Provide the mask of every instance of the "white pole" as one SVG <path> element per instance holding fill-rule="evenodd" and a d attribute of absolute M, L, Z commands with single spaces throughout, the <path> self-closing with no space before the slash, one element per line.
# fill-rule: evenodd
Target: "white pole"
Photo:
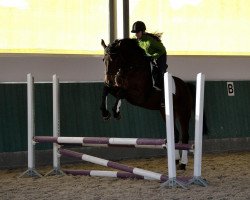
<path fill-rule="evenodd" d="M 27 74 L 27 106 L 28 124 L 27 128 L 28 130 L 28 139 L 27 137 L 28 143 L 28 169 L 32 170 L 35 169 L 35 165 L 34 148 L 33 139 L 35 131 L 35 122 L 34 117 L 35 113 L 34 106 L 34 79 L 31 74 Z"/>
<path fill-rule="evenodd" d="M 194 176 L 198 177 L 201 176 L 201 167 L 202 149 L 202 138 L 203 130 L 202 132 L 203 126 L 203 118 L 204 98 L 204 78 L 205 78 L 203 74 L 199 73 L 197 76 L 196 98 L 195 118 L 195 143 L 194 162 Z"/>
<path fill-rule="evenodd" d="M 204 100 L 204 91 L 205 79 L 205 75 L 201 73 L 199 73 L 198 75 L 197 73 L 196 84 L 196 97 L 195 116 L 195 142 L 194 161 L 194 175 L 190 182 L 190 183 L 199 184 L 197 185 L 207 186 L 207 182 L 201 178 L 201 172 L 202 152 L 202 146 L 203 126 L 203 120 Z"/>
<path fill-rule="evenodd" d="M 53 101 L 53 137 L 59 137 L 60 135 L 60 94 L 59 83 L 59 79 L 57 75 L 55 74 L 54 74 L 52 79 L 53 79 L 52 83 L 53 93 L 52 91 Z M 49 172 L 46 175 L 46 176 L 51 175 L 60 175 L 64 174 L 60 169 L 60 157 L 58 151 L 58 144 L 54 143 L 53 144 L 53 169 Z"/>
<path fill-rule="evenodd" d="M 168 173 L 169 179 L 171 179 L 176 178 L 176 174 L 175 157 L 174 129 L 173 113 L 173 109 L 172 88 L 172 78 L 171 74 L 167 72 L 164 77 L 165 87 L 165 111 L 166 121 L 167 139 L 167 143 L 168 149 L 167 147 L 168 157 Z"/>
<path fill-rule="evenodd" d="M 167 145 L 168 163 L 168 175 L 169 179 L 167 182 L 163 183 L 163 186 L 174 187 L 178 185 L 182 187 L 184 187 L 183 183 L 180 182 L 182 181 L 177 181 L 176 178 L 176 174 L 175 155 L 175 150 L 174 131 L 174 123 L 173 104 L 173 82 L 174 82 L 171 74 L 167 72 L 167 73 L 164 74 L 164 81 L 165 101 L 165 106 L 166 126 Z"/>
<path fill-rule="evenodd" d="M 33 142 L 33 138 L 35 135 L 35 119 L 34 94 L 34 79 L 32 75 L 31 74 L 27 74 L 27 122 L 27 130 L 28 132 L 27 136 L 28 150 L 27 155 L 28 153 L 28 170 L 27 170 L 18 177 L 21 177 L 25 175 L 32 176 L 36 176 L 41 177 L 41 176 L 35 169 L 35 156 L 34 152 L 35 148 L 35 143 Z"/>
<path fill-rule="evenodd" d="M 59 80 L 57 76 L 58 75 L 53 75 L 53 136 L 56 137 L 60 136 L 60 116 L 59 105 L 60 107 L 59 100 Z M 54 169 L 60 169 L 60 158 L 58 155 L 58 146 L 55 142 L 53 145 L 53 165 Z"/>

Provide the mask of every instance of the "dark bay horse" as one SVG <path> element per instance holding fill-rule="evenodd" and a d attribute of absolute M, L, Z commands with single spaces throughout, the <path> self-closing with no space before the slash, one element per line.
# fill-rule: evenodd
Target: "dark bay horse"
<path fill-rule="evenodd" d="M 140 48 L 136 39 L 120 39 L 122 40 L 117 40 L 107 46 L 102 39 L 102 45 L 105 52 L 103 60 L 105 64 L 105 76 L 101 108 L 103 118 L 107 120 L 111 116 L 107 108 L 107 96 L 110 94 L 117 98 L 112 110 L 115 118 L 120 119 L 120 114 L 119 108 L 121 99 L 126 99 L 130 104 L 153 110 L 159 110 L 164 120 L 165 120 L 165 108 L 161 107 L 162 91 L 156 91 L 152 86 L 152 82 L 150 66 L 150 62 L 146 55 L 144 50 Z M 189 140 L 189 123 L 193 106 L 193 98 L 190 90 L 187 84 L 179 78 L 173 77 L 176 91 L 173 98 L 174 121 L 179 120 L 180 128 L 182 133 L 181 142 L 187 144 Z M 179 142 L 179 133 L 175 124 L 175 143 Z M 179 169 L 185 169 L 187 162 L 187 158 L 184 158 L 184 161 L 179 165 Z"/>

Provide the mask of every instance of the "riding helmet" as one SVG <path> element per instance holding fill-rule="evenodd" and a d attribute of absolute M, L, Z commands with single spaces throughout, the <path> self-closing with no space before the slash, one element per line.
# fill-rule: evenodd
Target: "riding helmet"
<path fill-rule="evenodd" d="M 134 33 L 140 32 L 140 31 L 144 32 L 146 30 L 146 26 L 145 26 L 144 22 L 140 21 L 137 21 L 133 24 L 131 32 Z"/>

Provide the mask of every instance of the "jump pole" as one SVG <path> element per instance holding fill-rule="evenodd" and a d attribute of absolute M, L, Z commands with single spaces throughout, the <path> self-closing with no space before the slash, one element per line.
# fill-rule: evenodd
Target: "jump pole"
<path fill-rule="evenodd" d="M 60 137 L 52 136 L 54 137 L 48 136 L 36 136 L 32 139 L 36 142 L 41 143 L 47 142 L 56 143 L 62 146 L 78 146 L 101 147 L 121 147 L 142 148 L 161 149 L 165 149 L 167 148 L 166 139 L 143 138 L 119 138 L 97 137 Z M 194 145 L 188 144 L 184 144 L 176 143 L 175 145 L 175 149 L 193 151 L 194 147 Z"/>
<path fill-rule="evenodd" d="M 162 181 L 164 181 L 168 180 L 168 177 L 162 174 L 146 170 L 125 165 L 115 162 L 100 158 L 89 155 L 82 153 L 75 152 L 70 150 L 60 148 L 59 151 L 61 155 L 69 157 L 73 157 L 78 158 L 91 163 L 103 166 L 108 167 L 119 170 L 137 175 L 144 177 L 147 177 L 147 179 Z"/>
<path fill-rule="evenodd" d="M 197 73 L 196 84 L 196 98 L 195 117 L 195 142 L 194 161 L 194 174 L 193 178 L 189 181 L 189 184 L 195 184 L 206 187 L 208 184 L 206 180 L 201 177 L 201 173 L 202 153 L 202 146 L 203 126 L 203 121 L 204 101 L 204 93 L 205 79 L 205 75 L 201 73 L 199 73 L 198 75 Z"/>
<path fill-rule="evenodd" d="M 27 125 L 28 133 L 27 137 L 28 149 L 28 169 L 18 177 L 22 177 L 25 176 L 38 177 L 42 177 L 42 175 L 37 172 L 35 168 L 35 156 L 34 152 L 35 148 L 33 140 L 33 138 L 35 134 L 35 118 L 34 99 L 35 98 L 34 91 L 34 79 L 32 75 L 31 74 L 27 74 L 27 111 L 28 121 Z"/>
<path fill-rule="evenodd" d="M 80 175 L 87 176 L 104 177 L 109 177 L 125 179 L 140 179 L 151 180 L 150 178 L 133 174 L 132 173 L 116 171 L 111 171 L 93 170 L 64 170 L 62 171 L 66 174 L 75 175 L 73 176 Z"/>
<path fill-rule="evenodd" d="M 119 171 L 112 171 L 94 170 L 63 170 L 64 173 L 67 174 L 75 176 L 78 175 L 88 176 L 103 177 L 109 177 L 125 179 L 137 179 L 154 180 L 158 181 L 160 180 L 153 179 L 146 176 L 137 175 L 132 173 Z M 160 181 L 160 182 L 164 182 L 166 181 L 168 177 L 167 176 L 163 176 Z M 188 182 L 189 177 L 182 177 L 183 182 Z"/>

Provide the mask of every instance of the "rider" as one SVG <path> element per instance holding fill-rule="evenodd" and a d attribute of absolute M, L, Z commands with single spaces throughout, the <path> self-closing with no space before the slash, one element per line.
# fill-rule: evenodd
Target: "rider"
<path fill-rule="evenodd" d="M 153 87 L 157 90 L 163 90 L 164 77 L 164 73 L 165 73 L 168 66 L 166 63 L 167 59 L 166 54 L 166 49 L 161 41 L 160 36 L 161 38 L 161 34 L 155 34 L 144 32 L 146 31 L 146 27 L 143 21 L 137 21 L 133 24 L 131 32 L 134 33 L 138 41 L 140 47 L 145 50 L 146 53 L 150 60 L 151 66 L 151 70 L 153 82 Z"/>

